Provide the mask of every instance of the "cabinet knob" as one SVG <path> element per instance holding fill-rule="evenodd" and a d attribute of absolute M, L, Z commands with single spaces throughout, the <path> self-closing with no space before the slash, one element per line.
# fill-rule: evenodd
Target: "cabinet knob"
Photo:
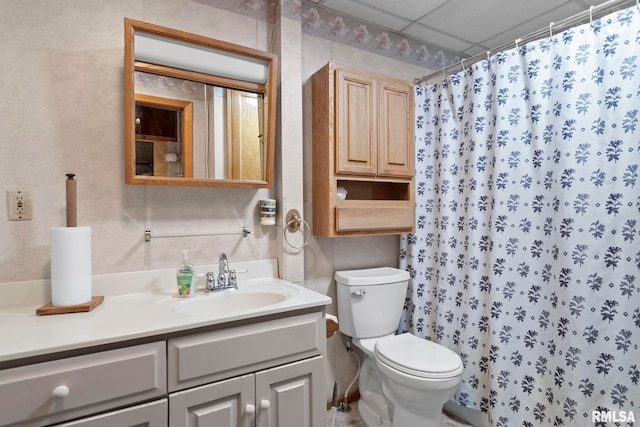
<path fill-rule="evenodd" d="M 270 407 L 270 401 L 265 399 L 260 402 L 260 410 L 268 410 Z"/>
<path fill-rule="evenodd" d="M 247 404 L 245 407 L 245 415 L 251 415 L 255 414 L 256 410 L 255 406 L 252 404 Z"/>
<path fill-rule="evenodd" d="M 64 385 L 60 385 L 53 390 L 51 394 L 53 398 L 63 398 L 67 396 L 68 396 L 70 391 L 68 387 Z"/>

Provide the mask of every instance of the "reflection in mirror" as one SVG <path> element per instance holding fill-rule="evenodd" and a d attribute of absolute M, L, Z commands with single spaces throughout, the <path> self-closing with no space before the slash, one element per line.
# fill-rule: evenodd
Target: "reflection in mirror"
<path fill-rule="evenodd" d="M 264 141 L 264 96 L 260 94 L 136 71 L 135 76 L 136 175 L 186 177 L 207 179 L 264 181 L 266 169 L 266 147 Z"/>
<path fill-rule="evenodd" d="M 193 177 L 192 149 L 193 145 L 192 130 L 193 106 L 191 102 L 146 95 L 135 93 L 135 145 L 136 175 L 180 177 Z"/>
<path fill-rule="evenodd" d="M 125 44 L 126 92 L 126 144 L 125 157 L 126 183 L 172 185 L 213 185 L 255 187 L 271 187 L 273 175 L 273 152 L 275 132 L 275 59 L 274 55 L 179 31 L 127 19 L 125 23 L 127 39 Z M 229 64 L 225 70 L 224 59 L 229 58 Z M 204 53 L 203 59 L 193 58 Z"/>

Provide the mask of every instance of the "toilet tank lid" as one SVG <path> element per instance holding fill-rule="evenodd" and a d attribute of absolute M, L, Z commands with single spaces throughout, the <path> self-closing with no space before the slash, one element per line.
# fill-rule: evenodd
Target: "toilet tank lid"
<path fill-rule="evenodd" d="M 388 267 L 379 267 L 377 268 L 337 271 L 335 274 L 335 280 L 339 283 L 349 286 L 355 286 L 378 285 L 409 280 L 410 276 L 408 272 L 400 269 Z"/>

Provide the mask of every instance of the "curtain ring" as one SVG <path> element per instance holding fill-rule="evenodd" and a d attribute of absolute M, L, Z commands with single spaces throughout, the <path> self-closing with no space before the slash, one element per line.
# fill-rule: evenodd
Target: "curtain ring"
<path fill-rule="evenodd" d="M 515 48 L 518 49 L 519 47 L 519 43 L 523 40 L 520 38 L 516 39 L 515 38 L 514 44 L 515 42 Z"/>
<path fill-rule="evenodd" d="M 595 6 L 593 5 L 591 5 L 589 9 L 590 21 L 590 27 L 593 23 L 593 11 Z"/>
<path fill-rule="evenodd" d="M 487 61 L 490 62 L 490 59 L 491 51 L 488 51 L 486 52 L 487 56 Z"/>
<path fill-rule="evenodd" d="M 309 225 L 301 216 L 299 212 L 295 209 L 292 209 L 287 212 L 286 219 L 287 223 L 283 229 L 283 235 L 284 239 L 288 245 L 294 249 L 301 249 L 305 247 L 309 243 L 312 233 Z M 302 245 L 294 245 L 290 243 L 287 237 L 287 231 L 293 233 L 300 230 L 301 226 L 305 226 L 309 233 L 308 236 L 304 241 Z M 303 230 L 303 236 L 304 234 L 304 228 Z"/>
<path fill-rule="evenodd" d="M 446 68 L 444 65 L 442 70 L 443 76 L 443 80 L 446 80 L 446 76 L 445 69 Z"/>
<path fill-rule="evenodd" d="M 466 72 L 466 68 L 465 70 L 464 63 L 465 59 L 462 59 L 461 62 L 461 64 L 463 72 L 467 73 Z"/>
<path fill-rule="evenodd" d="M 549 26 L 549 37 L 553 37 L 553 31 L 552 33 L 554 22 L 551 22 Z"/>

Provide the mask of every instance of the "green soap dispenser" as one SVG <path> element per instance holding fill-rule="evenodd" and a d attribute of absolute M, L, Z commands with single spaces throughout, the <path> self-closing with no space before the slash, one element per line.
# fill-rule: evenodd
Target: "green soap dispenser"
<path fill-rule="evenodd" d="M 188 297 L 195 296 L 196 292 L 194 284 L 195 275 L 193 267 L 190 263 L 188 257 L 188 250 L 183 250 L 183 262 L 178 266 L 177 271 L 177 275 L 178 297 Z"/>

